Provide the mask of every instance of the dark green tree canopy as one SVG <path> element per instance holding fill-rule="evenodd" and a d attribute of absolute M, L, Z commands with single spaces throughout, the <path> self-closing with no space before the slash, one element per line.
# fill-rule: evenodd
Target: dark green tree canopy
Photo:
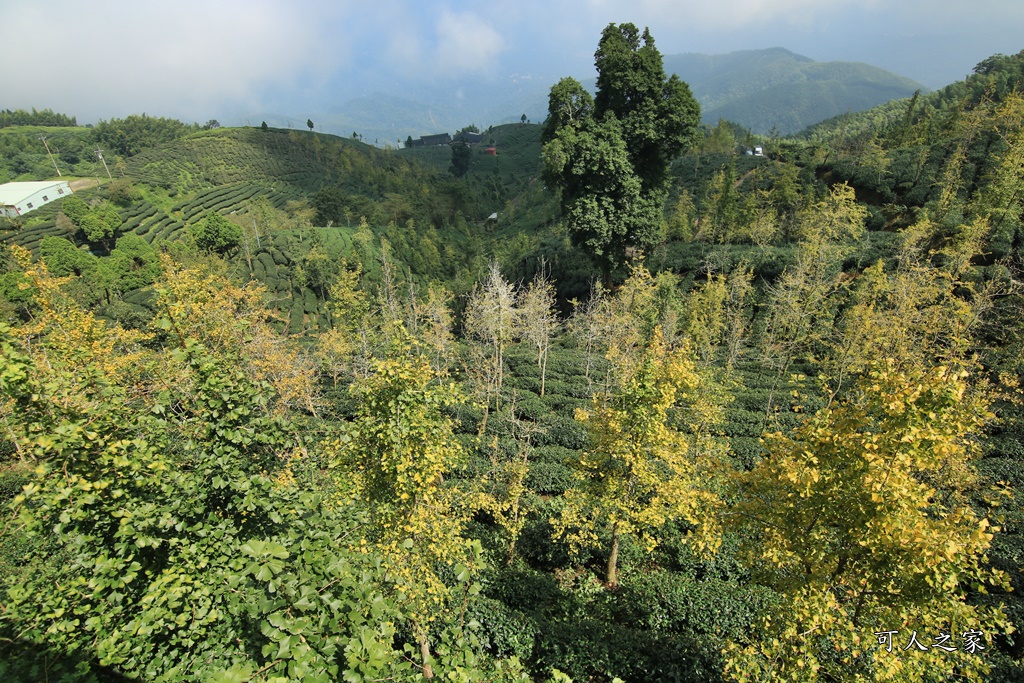
<path fill-rule="evenodd" d="M 78 227 L 88 241 L 97 242 L 104 240 L 112 236 L 122 224 L 122 220 L 115 206 L 107 200 L 93 207 L 77 196 L 72 195 L 64 199 L 61 206 L 62 211 L 74 225 Z"/>
<path fill-rule="evenodd" d="M 89 205 L 82 199 L 76 195 L 70 195 L 63 199 L 61 205 L 61 210 L 76 226 L 80 226 L 82 220 L 90 211 Z"/>
<path fill-rule="evenodd" d="M 122 119 L 101 120 L 95 127 L 95 134 L 98 141 L 113 153 L 125 157 L 132 156 L 147 148 L 179 139 L 198 129 L 198 124 L 191 126 L 175 119 L 132 114 Z"/>
<path fill-rule="evenodd" d="M 242 232 L 240 228 L 229 220 L 215 211 L 209 211 L 202 220 L 189 228 L 195 240 L 197 246 L 202 249 L 219 253 L 224 253 L 234 248 L 241 242 Z"/>
<path fill-rule="evenodd" d="M 560 80 L 550 91 L 548 117 L 543 137 L 544 142 L 550 142 L 561 129 L 568 127 L 578 129 L 586 122 L 591 121 L 594 115 L 594 99 L 580 83 L 571 77 L 567 77 Z"/>
<path fill-rule="evenodd" d="M 545 181 L 561 191 L 563 215 L 577 243 L 583 244 L 601 262 L 607 276 L 611 269 L 622 263 L 633 249 L 642 251 L 657 242 L 661 206 L 665 201 L 667 172 L 670 161 L 696 140 L 701 112 L 687 85 L 674 76 L 666 77 L 661 56 L 649 32 L 628 24 L 610 24 L 604 31 L 594 58 L 598 73 L 596 97 L 592 97 L 580 83 L 570 78 L 561 79 L 551 90 L 544 139 Z"/>
<path fill-rule="evenodd" d="M 449 173 L 456 177 L 462 177 L 468 172 L 471 162 L 471 151 L 469 145 L 465 143 L 457 143 L 452 145 L 452 157 L 449 169 Z"/>
<path fill-rule="evenodd" d="M 700 109 L 688 86 L 675 75 L 666 79 L 661 55 L 647 29 L 640 35 L 636 26 L 627 23 L 617 26 L 610 24 L 604 31 L 594 60 L 598 73 L 596 97 L 594 101 L 595 115 L 602 119 L 614 114 L 623 124 L 623 135 L 634 169 L 644 182 L 645 190 L 654 189 L 663 183 L 669 162 L 687 146 L 696 142 L 700 119 Z"/>

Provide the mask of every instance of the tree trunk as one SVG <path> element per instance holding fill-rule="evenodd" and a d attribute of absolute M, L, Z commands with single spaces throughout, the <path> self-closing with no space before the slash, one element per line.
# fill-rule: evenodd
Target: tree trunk
<path fill-rule="evenodd" d="M 607 588 L 614 590 L 618 586 L 617 567 L 617 563 L 619 548 L 619 531 L 618 531 L 617 523 L 612 526 L 612 544 L 607 566 L 606 581 Z"/>
<path fill-rule="evenodd" d="M 426 632 L 422 630 L 418 630 L 418 638 L 422 664 L 423 677 L 426 679 L 433 679 L 433 671 L 430 663 L 431 658 L 429 642 L 427 638 Z"/>
<path fill-rule="evenodd" d="M 547 355 L 548 351 L 545 347 L 541 354 L 540 370 L 541 376 L 541 385 L 540 396 L 544 398 L 545 392 L 545 383 L 546 373 Z"/>

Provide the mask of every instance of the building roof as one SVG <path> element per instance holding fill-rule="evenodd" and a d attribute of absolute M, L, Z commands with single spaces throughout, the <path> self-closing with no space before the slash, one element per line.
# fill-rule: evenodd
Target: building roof
<path fill-rule="evenodd" d="M 0 185 L 0 205 L 15 205 L 36 193 L 43 190 L 67 184 L 67 181 L 40 181 L 38 182 L 12 182 Z"/>
<path fill-rule="evenodd" d="M 423 144 L 429 146 L 446 144 L 450 143 L 452 139 L 449 133 L 442 133 L 440 134 L 426 135 L 421 137 Z"/>
<path fill-rule="evenodd" d="M 453 139 L 455 141 L 460 141 L 472 144 L 483 141 L 485 134 L 483 133 L 476 133 L 463 131 L 456 134 Z"/>

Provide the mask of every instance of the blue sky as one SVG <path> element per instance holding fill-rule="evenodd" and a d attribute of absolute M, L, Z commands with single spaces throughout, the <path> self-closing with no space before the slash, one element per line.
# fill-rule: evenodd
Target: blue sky
<path fill-rule="evenodd" d="M 1019 0 L 699 0 L 516 0 L 417 2 L 410 0 L 314 0 L 225 2 L 220 0 L 130 1 L 2 0 L 5 36 L 0 46 L 0 108 L 49 108 L 78 116 L 81 123 L 142 112 L 194 121 L 272 112 L 304 117 L 373 91 L 399 95 L 411 85 L 449 87 L 463 80 L 506 78 L 513 74 L 553 82 L 563 75 L 591 77 L 593 53 L 601 29 L 611 21 L 648 25 L 662 54 L 696 52 L 712 54 L 779 46 L 818 60 L 864 61 L 935 87 L 963 78 L 978 61 L 994 53 L 1016 53 L 1024 48 L 1024 3 Z"/>

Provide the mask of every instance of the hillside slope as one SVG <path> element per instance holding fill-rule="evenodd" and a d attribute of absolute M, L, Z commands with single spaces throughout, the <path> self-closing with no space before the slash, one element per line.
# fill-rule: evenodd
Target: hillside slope
<path fill-rule="evenodd" d="M 722 118 L 738 123 L 756 133 L 768 134 L 773 128 L 780 134 L 792 134 L 820 121 L 848 112 L 865 110 L 892 100 L 910 96 L 923 86 L 911 80 L 863 63 L 839 62 L 818 62 L 781 48 L 735 52 L 722 55 L 686 54 L 665 56 L 665 68 L 689 83 L 702 108 L 703 121 L 713 123 Z"/>

